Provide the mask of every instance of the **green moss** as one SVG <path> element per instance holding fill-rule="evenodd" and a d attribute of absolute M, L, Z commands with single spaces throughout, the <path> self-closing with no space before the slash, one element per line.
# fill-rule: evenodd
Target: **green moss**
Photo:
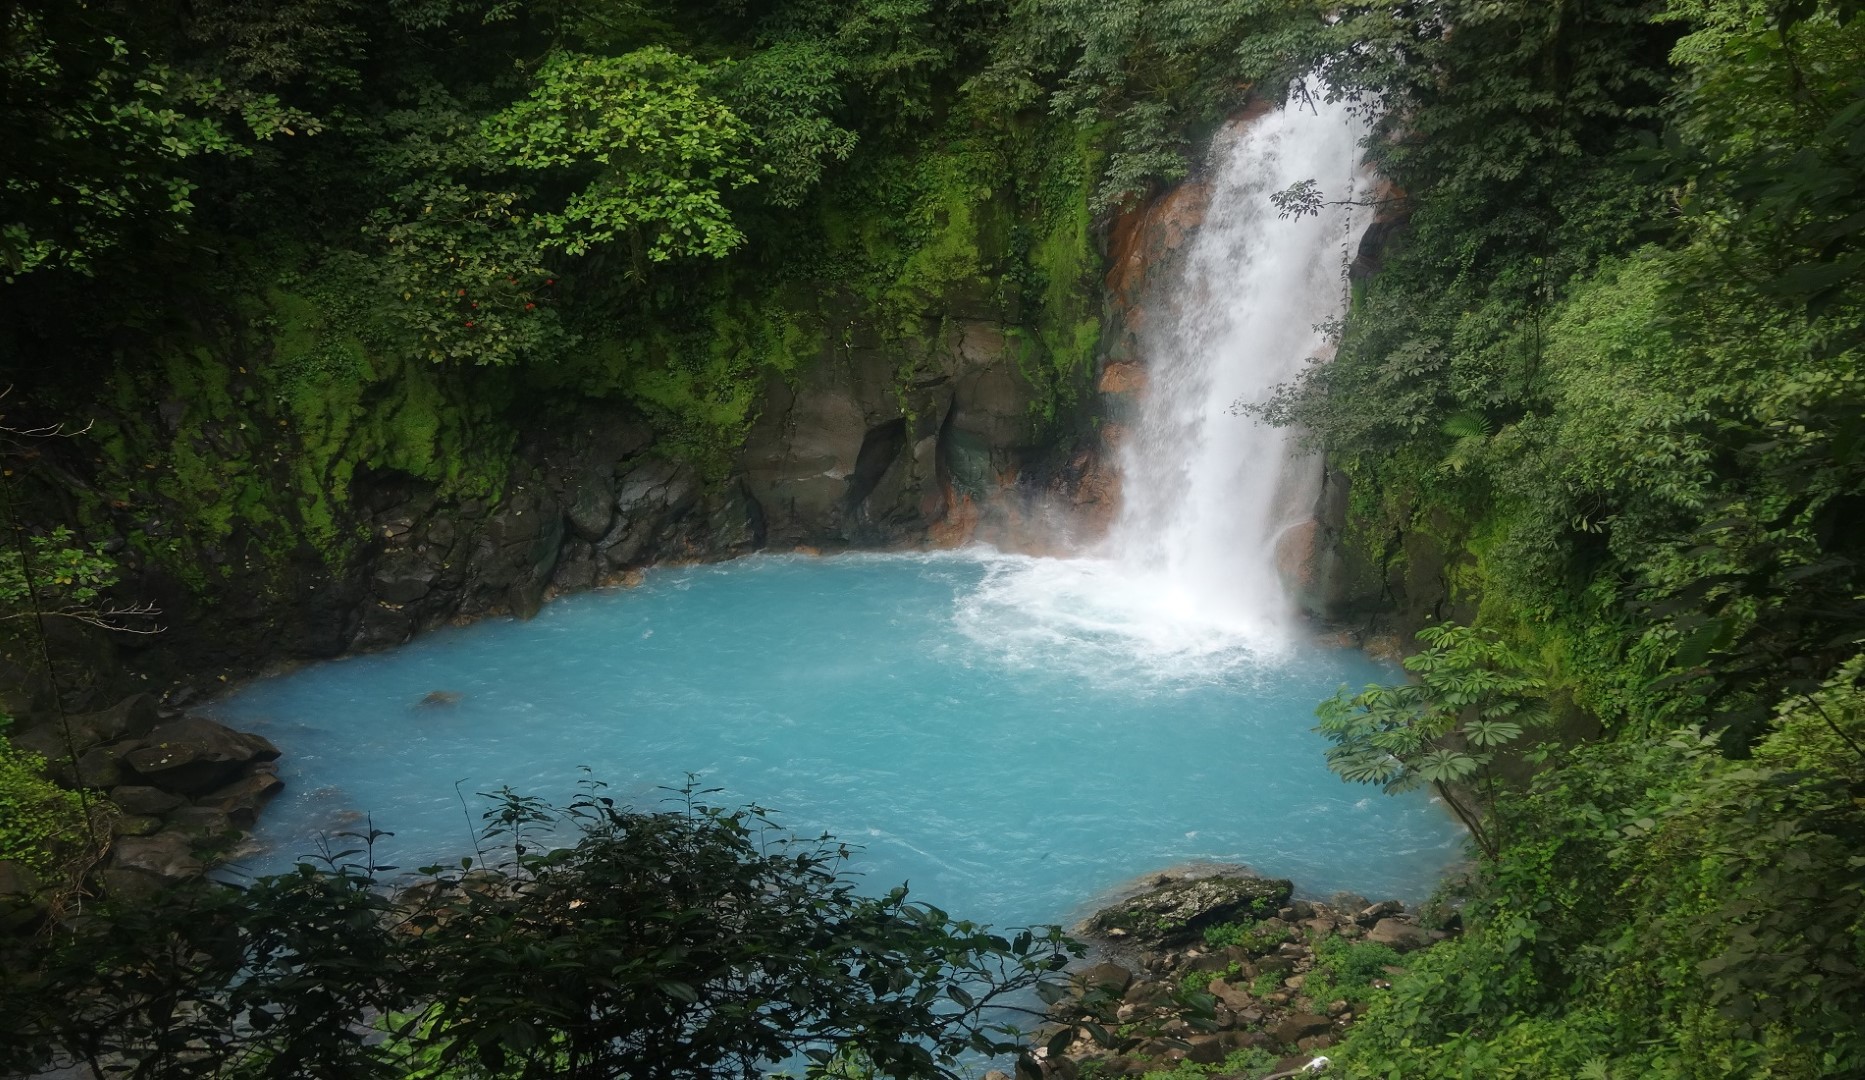
<path fill-rule="evenodd" d="M 150 526 L 130 533 L 130 542 L 197 592 L 208 592 L 237 574 L 241 583 L 291 595 L 293 554 L 309 547 L 334 571 L 346 564 L 366 535 L 351 513 L 352 485 L 360 469 L 400 472 L 431 482 L 442 496 L 496 497 L 509 470 L 515 430 L 498 415 L 510 395 L 505 372 L 461 372 L 409 360 L 385 331 L 359 267 L 338 258 L 310 273 L 276 272 L 272 286 L 232 298 L 228 325 L 196 327 L 150 341 L 153 362 L 123 358 L 108 385 L 111 414 L 94 426 L 100 494 L 84 511 L 88 521 L 130 509 Z"/>
<path fill-rule="evenodd" d="M 662 448 L 693 463 L 710 483 L 722 480 L 732 469 L 772 377 L 790 379 L 824 352 L 823 319 L 807 310 L 794 289 L 771 283 L 748 283 L 741 291 L 729 277 L 689 305 L 683 319 L 652 323 L 638 336 L 601 338 L 546 379 L 551 386 L 592 396 L 622 395 L 642 410 L 660 433 Z"/>

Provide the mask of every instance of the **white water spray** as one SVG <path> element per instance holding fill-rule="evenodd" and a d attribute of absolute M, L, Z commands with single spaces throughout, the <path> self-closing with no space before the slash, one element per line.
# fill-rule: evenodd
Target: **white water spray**
<path fill-rule="evenodd" d="M 1317 326 L 1343 314 L 1347 297 L 1346 266 L 1369 217 L 1356 144 L 1364 129 L 1341 105 L 1290 106 L 1220 133 L 1211 151 L 1209 208 L 1171 282 L 1149 287 L 1147 322 L 1139 336 L 1149 382 L 1139 418 L 1122 447 L 1122 509 L 1102 549 L 1089 558 L 1008 560 L 960 615 L 980 633 L 1035 662 L 1058 645 L 1130 658 L 1135 646 L 1149 665 L 1175 658 L 1202 664 L 1228 656 L 1243 660 L 1277 650 L 1289 640 L 1293 613 L 1276 568 L 1276 543 L 1285 530 L 1310 516 L 1320 479 L 1320 460 L 1295 453 L 1292 434 L 1235 412 L 1236 404 L 1259 401 L 1331 345 Z M 1280 219 L 1269 195 L 1312 178 L 1332 202 L 1316 217 Z"/>

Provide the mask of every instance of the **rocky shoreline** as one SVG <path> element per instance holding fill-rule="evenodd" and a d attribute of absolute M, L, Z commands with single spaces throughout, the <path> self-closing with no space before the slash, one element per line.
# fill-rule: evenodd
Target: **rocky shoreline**
<path fill-rule="evenodd" d="M 1048 1017 L 1018 1069 L 1022 1080 L 1075 1080 L 1191 1070 L 1221 1080 L 1262 1080 L 1318 1073 L 1328 1068 L 1326 1053 L 1404 967 L 1405 957 L 1454 935 L 1458 917 L 1342 893 L 1324 902 L 1294 898 L 1292 882 L 1236 872 L 1178 872 L 1156 874 L 1140 892 L 1101 910 L 1073 931 L 1094 947 L 1098 962 L 1071 974 L 1067 994 L 1050 1003 Z"/>
<path fill-rule="evenodd" d="M 1327 1052 L 1404 969 L 1407 956 L 1448 938 L 1458 930 L 1457 915 L 1341 893 L 1324 901 L 1296 898 L 1290 881 L 1261 877 L 1241 868 L 1201 866 L 1151 874 L 1137 888 L 1070 931 L 1090 946 L 1092 961 L 1044 999 L 1048 1012 L 1018 1064 L 1016 1080 L 1089 1080 L 1171 1073 L 1175 1080 L 1265 1080 L 1309 1075 L 1328 1069 Z M 118 896 L 141 897 L 203 874 L 233 851 L 266 802 L 284 786 L 277 774 L 278 749 L 262 737 L 160 706 L 152 696 L 140 693 L 102 711 L 72 716 L 66 724 L 42 722 L 10 735 L 18 746 L 44 755 L 59 783 L 107 793 L 107 803 L 94 804 L 92 821 L 100 836 L 92 868 L 105 887 Z M 0 862 L 0 929 L 61 917 L 72 899 L 18 864 Z M 1000 1071 L 983 1080 L 1014 1080 Z"/>
<path fill-rule="evenodd" d="M 95 869 L 105 887 L 115 895 L 133 899 L 198 876 L 225 857 L 253 826 L 262 807 L 284 786 L 277 774 L 278 748 L 262 736 L 234 730 L 212 720 L 161 707 L 152 695 L 137 693 L 104 710 L 57 719 L 45 718 L 7 735 L 16 746 L 44 757 L 50 776 L 62 786 L 106 793 L 107 803 L 92 803 L 91 826 L 99 833 Z M 55 884 L 40 881 L 24 865 L 0 861 L 0 925 L 30 922 L 55 911 L 66 899 Z"/>

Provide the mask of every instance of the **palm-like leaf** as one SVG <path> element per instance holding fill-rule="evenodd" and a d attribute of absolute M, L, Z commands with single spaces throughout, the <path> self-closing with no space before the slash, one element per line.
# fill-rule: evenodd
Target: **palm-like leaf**
<path fill-rule="evenodd" d="M 1438 749 L 1425 756 L 1418 764 L 1417 769 L 1420 778 L 1433 783 L 1453 783 L 1475 773 L 1480 763 L 1476 757 L 1457 751 L 1446 749 Z"/>

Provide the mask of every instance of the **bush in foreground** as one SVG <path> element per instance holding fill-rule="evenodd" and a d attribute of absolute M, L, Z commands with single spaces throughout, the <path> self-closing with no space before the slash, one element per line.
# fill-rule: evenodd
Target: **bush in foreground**
<path fill-rule="evenodd" d="M 951 1077 L 960 1054 L 1019 1050 L 1005 1005 L 1080 953 L 1056 928 L 1003 936 L 908 899 L 904 887 L 877 898 L 860 894 L 844 870 L 850 850 L 827 836 L 805 841 L 779 831 L 760 807 L 726 810 L 705 805 L 689 786 L 675 809 L 647 813 L 619 806 L 594 786 L 565 807 L 501 791 L 484 835 L 506 853 L 489 866 L 425 867 L 416 885 L 391 893 L 373 856 L 378 831 L 350 835 L 356 846 L 244 886 L 206 883 L 58 930 L 0 990 L 0 1070 L 29 1070 L 59 1055 L 131 1077 L 759 1077 L 776 1063 L 826 1070 L 838 1061 L 867 1060 L 881 1076 Z"/>

